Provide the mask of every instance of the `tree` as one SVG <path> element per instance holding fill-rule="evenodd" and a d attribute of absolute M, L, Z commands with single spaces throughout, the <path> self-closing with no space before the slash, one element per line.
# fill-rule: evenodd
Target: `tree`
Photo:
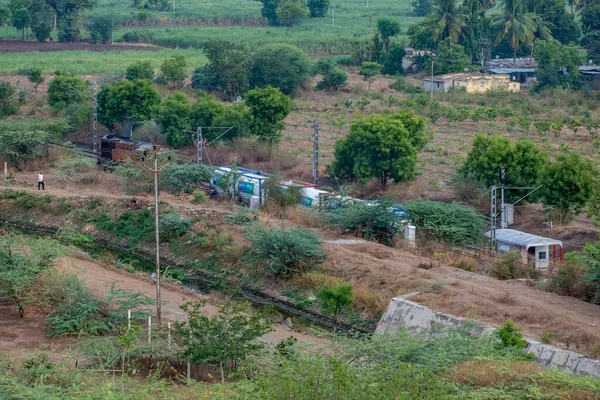
<path fill-rule="evenodd" d="M 403 73 L 403 64 L 402 62 L 405 55 L 406 54 L 403 46 L 396 44 L 392 44 L 386 54 L 381 73 L 388 75 L 395 75 Z"/>
<path fill-rule="evenodd" d="M 311 18 L 317 18 L 326 17 L 327 13 L 330 6 L 330 0 L 308 0 L 307 5 L 309 9 Z"/>
<path fill-rule="evenodd" d="M 13 25 L 17 30 L 21 31 L 22 36 L 22 40 L 25 40 L 25 33 L 27 30 L 27 40 L 29 39 L 29 35 L 28 30 L 30 26 L 32 21 L 31 16 L 29 12 L 26 8 L 21 8 L 12 13 L 12 21 Z"/>
<path fill-rule="evenodd" d="M 439 43 L 436 49 L 435 53 L 437 57 L 434 63 L 434 72 L 436 75 L 456 72 L 462 72 L 471 66 L 471 57 L 466 54 L 463 46 L 454 43 L 448 38 Z M 429 65 L 429 62 L 424 63 Z"/>
<path fill-rule="evenodd" d="M 450 38 L 453 43 L 457 43 L 460 39 L 464 37 L 464 30 L 468 27 L 466 15 L 461 12 L 454 0 L 433 0 L 433 4 L 432 11 L 429 17 L 428 17 L 435 26 L 433 40 Z"/>
<path fill-rule="evenodd" d="M 182 356 L 192 363 L 214 364 L 219 366 L 223 383 L 225 378 L 225 369 L 235 369 L 240 361 L 261 351 L 264 346 L 262 342 L 256 340 L 272 330 L 270 326 L 261 316 L 253 311 L 249 303 L 227 302 L 220 306 L 218 314 L 210 317 L 203 315 L 201 309 L 205 306 L 205 301 L 183 304 L 181 308 L 187 315 L 187 322 L 176 322 L 176 330 L 182 341 Z"/>
<path fill-rule="evenodd" d="M 349 135 L 337 141 L 334 150 L 335 159 L 332 168 L 337 177 L 352 179 L 366 180 L 375 177 L 379 179 L 383 191 L 391 179 L 398 183 L 415 177 L 418 154 L 423 148 L 427 142 L 423 119 L 406 110 L 400 110 L 393 114 L 375 115 L 353 122 Z"/>
<path fill-rule="evenodd" d="M 51 34 L 51 27 L 48 25 L 43 23 L 39 23 L 34 25 L 33 25 L 31 29 L 34 36 L 39 42 L 44 42 L 50 38 Z"/>
<path fill-rule="evenodd" d="M 50 81 L 47 89 L 48 103 L 56 110 L 62 110 L 70 104 L 83 102 L 87 100 L 88 86 L 86 81 L 78 77 L 64 74 L 56 74 L 56 77 Z"/>
<path fill-rule="evenodd" d="M 531 49 L 530 56 L 530 62 L 533 62 L 534 47 L 536 39 L 549 40 L 553 40 L 551 29 L 555 26 L 548 22 L 544 18 L 544 16 L 534 13 L 530 13 L 530 17 L 532 24 L 531 28 L 533 33 L 533 37 L 530 45 Z"/>
<path fill-rule="evenodd" d="M 379 72 L 381 67 L 378 63 L 374 62 L 363 62 L 360 69 L 359 74 L 362 76 L 364 81 L 367 81 L 368 85 L 368 89 L 370 90 L 371 85 L 375 80 L 375 78 Z"/>
<path fill-rule="evenodd" d="M 62 42 L 72 42 L 79 39 L 79 31 L 78 26 L 80 13 L 84 10 L 93 8 L 96 4 L 98 0 L 44 0 L 46 6 L 50 8 L 52 12 L 56 15 L 59 40 Z"/>
<path fill-rule="evenodd" d="M 87 28 L 90 34 L 93 43 L 101 43 L 105 44 L 111 41 L 112 37 L 113 21 L 111 16 L 107 15 L 92 18 L 87 24 Z"/>
<path fill-rule="evenodd" d="M 313 67 L 313 74 L 319 74 L 323 76 L 322 80 L 317 83 L 316 88 L 318 90 L 337 90 L 347 84 L 348 76 L 345 71 L 337 67 L 334 60 L 325 58 L 321 58 Z"/>
<path fill-rule="evenodd" d="M 161 105 L 156 118 L 156 121 L 160 128 L 160 132 L 166 136 L 166 141 L 169 146 L 179 147 L 191 144 L 191 138 L 189 132 L 192 128 L 191 113 L 192 108 L 186 95 L 180 92 L 176 92 L 175 94 L 167 96 Z"/>
<path fill-rule="evenodd" d="M 353 286 L 349 284 L 343 283 L 333 288 L 331 288 L 326 285 L 325 284 L 317 294 L 317 298 L 320 302 L 322 308 L 325 313 L 330 314 L 337 318 L 337 317 L 342 309 L 352 304 L 354 296 L 353 293 Z"/>
<path fill-rule="evenodd" d="M 205 66 L 197 68 L 192 77 L 192 87 L 205 90 L 214 90 L 223 92 L 230 96 L 231 100 L 235 100 L 237 96 L 242 94 L 249 89 L 249 85 L 248 76 L 251 65 L 250 53 L 244 48 L 227 41 L 208 41 L 203 48 L 205 53 L 209 61 Z"/>
<path fill-rule="evenodd" d="M 300 0 L 282 0 L 279 4 L 275 11 L 279 25 L 290 27 L 298 23 L 303 19 L 307 17 L 308 11 L 304 5 L 304 1 Z"/>
<path fill-rule="evenodd" d="M 277 18 L 276 10 L 280 4 L 281 0 L 260 0 L 263 5 L 261 9 L 261 15 L 267 19 L 269 25 L 274 26 L 279 26 L 278 16 Z"/>
<path fill-rule="evenodd" d="M 149 120 L 153 117 L 161 102 L 161 98 L 149 80 L 142 79 L 134 82 L 124 80 L 104 86 L 98 93 L 98 117 L 100 122 L 109 129 L 114 129 L 115 123 L 126 123 L 129 128 L 130 135 L 132 135 L 134 130 L 139 126 L 141 122 Z"/>
<path fill-rule="evenodd" d="M 175 56 L 166 59 L 163 63 L 160 68 L 165 80 L 173 87 L 179 88 L 183 86 L 183 82 L 187 76 L 186 70 L 187 66 L 186 60 L 184 56 Z"/>
<path fill-rule="evenodd" d="M 523 44 L 528 44 L 532 42 L 535 36 L 531 28 L 534 24 L 530 17 L 526 12 L 524 5 L 523 0 L 504 0 L 501 8 L 501 12 L 494 15 L 492 25 L 497 32 L 496 39 L 497 44 L 506 38 L 509 40 L 510 46 L 513 51 L 513 60 L 516 65 L 516 55 L 518 51 Z"/>
<path fill-rule="evenodd" d="M 0 27 L 9 24 L 11 19 L 11 11 L 9 7 L 5 6 L 0 6 Z"/>
<path fill-rule="evenodd" d="M 381 36 L 383 42 L 383 46 L 387 54 L 389 49 L 390 39 L 400 33 L 400 25 L 395 19 L 384 17 L 386 18 L 380 18 L 377 22 L 377 27 L 378 31 Z"/>
<path fill-rule="evenodd" d="M 18 113 L 20 105 L 21 105 L 17 93 L 16 89 L 8 82 L 0 82 L 0 119 L 10 115 L 14 115 Z"/>
<path fill-rule="evenodd" d="M 281 135 L 280 132 L 284 127 L 283 121 L 292 109 L 292 102 L 290 98 L 284 94 L 278 89 L 270 87 L 262 89 L 255 89 L 248 92 L 246 96 L 246 104 L 250 109 L 250 132 L 258 136 L 260 140 L 272 142 L 278 140 Z"/>
<path fill-rule="evenodd" d="M 432 10 L 432 0 L 411 0 L 412 2 L 413 12 L 414 16 L 424 17 L 430 14 Z"/>
<path fill-rule="evenodd" d="M 581 14 L 581 18 L 583 30 L 583 38 L 582 43 L 587 49 L 589 57 L 596 60 L 600 60 L 600 4 L 597 4 L 584 8 Z"/>
<path fill-rule="evenodd" d="M 154 69 L 151 62 L 146 60 L 147 61 L 138 61 L 132 64 L 127 67 L 125 76 L 127 80 L 134 81 L 141 79 L 146 79 L 152 81 L 154 78 Z"/>
<path fill-rule="evenodd" d="M 42 70 L 38 68 L 32 68 L 28 73 L 27 77 L 30 82 L 34 84 L 34 88 L 37 95 L 38 86 L 42 83 L 43 83 L 45 79 L 42 73 Z"/>
<path fill-rule="evenodd" d="M 547 41 L 539 40 L 535 53 L 536 67 L 536 78 L 541 86 L 579 87 L 579 68 L 585 61 L 585 56 L 580 51 L 578 46 L 569 45 L 565 45 L 555 40 Z"/>
<path fill-rule="evenodd" d="M 540 189 L 543 204 L 546 206 L 553 206 L 558 211 L 559 219 L 563 221 L 576 214 L 584 207 L 588 204 L 593 192 L 594 183 L 598 176 L 598 170 L 592 161 L 583 157 L 577 153 L 563 153 L 558 156 L 555 162 L 546 166 L 541 173 L 540 182 L 544 186 Z"/>
<path fill-rule="evenodd" d="M 504 166 L 506 175 L 506 181 L 508 185 L 516 187 L 529 187 L 537 185 L 541 171 L 547 163 L 547 156 L 538 149 L 533 142 L 525 140 L 518 140 L 515 144 L 506 138 L 495 135 L 490 137 L 479 134 L 474 137 L 472 147 L 468 154 L 465 162 L 459 171 L 462 176 L 473 178 L 489 187 L 493 185 L 500 186 L 499 169 Z M 520 195 L 508 193 L 506 198 L 520 197 Z"/>
<path fill-rule="evenodd" d="M 49 136 L 46 131 L 36 130 L 26 130 L 14 129 L 12 130 L 0 130 L 0 154 L 5 159 L 14 164 L 19 171 L 22 167 L 23 163 L 36 157 L 41 155 L 41 146 L 49 141 Z"/>
<path fill-rule="evenodd" d="M 284 94 L 289 95 L 291 94 L 309 79 L 312 63 L 309 57 L 301 50 L 296 47 L 285 44 L 272 44 L 266 46 L 254 53 L 252 60 L 252 65 L 249 78 L 250 86 L 254 88 L 262 88 L 270 86 L 280 89 Z"/>

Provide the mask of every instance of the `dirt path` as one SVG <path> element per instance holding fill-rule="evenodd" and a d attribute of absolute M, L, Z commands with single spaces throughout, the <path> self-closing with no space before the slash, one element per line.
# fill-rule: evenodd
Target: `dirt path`
<path fill-rule="evenodd" d="M 61 259 L 58 267 L 72 269 L 85 280 L 87 286 L 91 288 L 96 294 L 103 295 L 107 293 L 114 281 L 117 287 L 135 292 L 139 292 L 156 299 L 156 291 L 154 282 L 148 277 L 130 274 L 81 255 Z M 206 300 L 207 304 L 203 309 L 206 315 L 215 315 L 218 311 L 217 301 L 211 297 L 194 293 L 176 285 L 161 285 L 162 316 L 165 321 L 181 321 L 186 319 L 186 314 L 178 307 L 188 301 Z M 300 343 L 323 343 L 323 340 L 307 334 L 298 333 L 287 327 L 279 324 L 273 326 L 273 331 L 264 336 L 264 340 L 270 344 L 274 344 L 293 335 Z"/>

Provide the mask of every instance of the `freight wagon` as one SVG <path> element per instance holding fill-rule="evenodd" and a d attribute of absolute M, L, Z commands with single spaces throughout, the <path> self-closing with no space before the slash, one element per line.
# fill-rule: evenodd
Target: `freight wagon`
<path fill-rule="evenodd" d="M 106 135 L 101 138 L 101 144 L 100 148 L 101 152 L 101 159 L 105 161 L 122 161 L 129 158 L 137 158 L 138 155 L 143 153 L 144 151 L 151 150 L 156 146 L 159 150 L 167 150 L 167 146 L 155 145 L 151 143 L 134 140 L 130 138 L 126 138 L 115 135 Z"/>

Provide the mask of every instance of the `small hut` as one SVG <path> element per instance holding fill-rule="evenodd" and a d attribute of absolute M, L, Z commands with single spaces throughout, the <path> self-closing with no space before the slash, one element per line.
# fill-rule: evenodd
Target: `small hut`
<path fill-rule="evenodd" d="M 523 264 L 534 264 L 536 268 L 547 268 L 550 262 L 554 264 L 558 261 L 562 261 L 563 257 L 563 246 L 561 241 L 511 229 L 497 229 L 495 238 L 498 251 L 503 252 L 520 252 Z M 486 237 L 491 238 L 491 231 L 484 233 Z"/>

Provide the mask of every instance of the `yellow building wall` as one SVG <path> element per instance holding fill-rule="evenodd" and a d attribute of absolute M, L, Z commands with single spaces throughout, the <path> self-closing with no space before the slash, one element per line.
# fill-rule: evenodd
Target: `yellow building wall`
<path fill-rule="evenodd" d="M 467 77 L 466 79 L 456 80 L 454 83 L 454 88 L 458 89 L 462 89 L 469 93 L 477 94 L 478 93 L 484 93 L 495 88 L 497 89 L 502 88 L 508 91 L 515 92 L 520 92 L 520 83 L 510 81 L 509 75 L 497 75 L 491 76 L 479 76 Z"/>

